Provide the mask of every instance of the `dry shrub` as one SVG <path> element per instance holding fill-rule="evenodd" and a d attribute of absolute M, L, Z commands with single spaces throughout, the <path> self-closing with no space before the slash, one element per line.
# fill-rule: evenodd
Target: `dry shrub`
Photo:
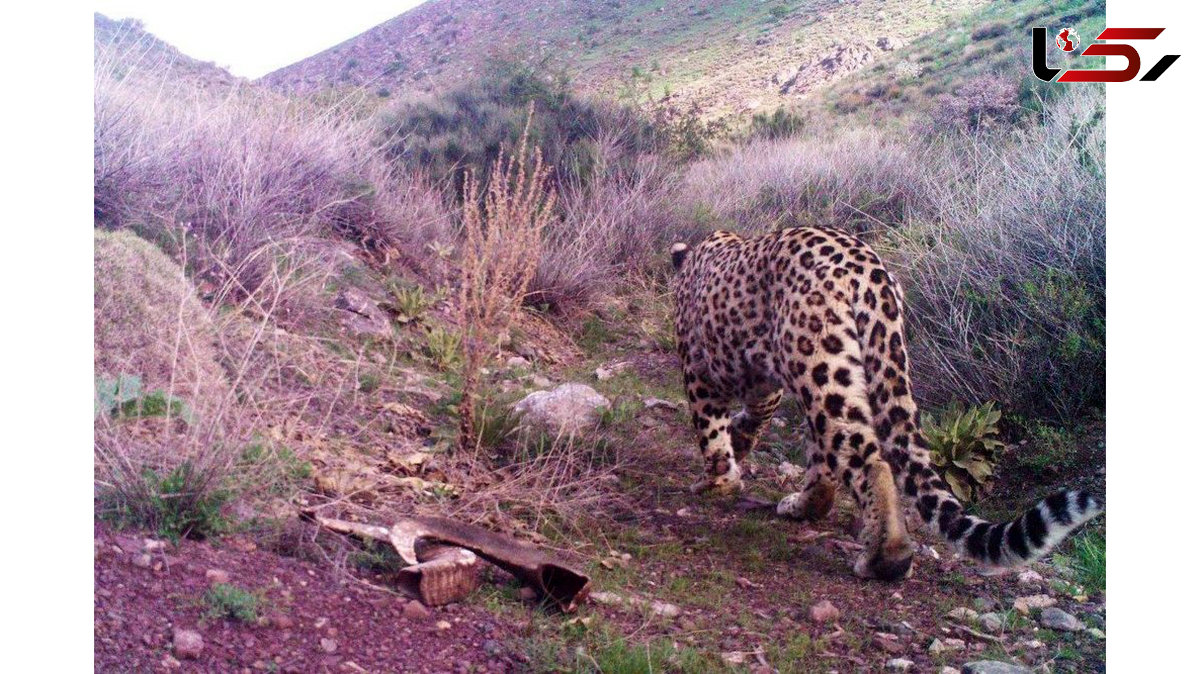
<path fill-rule="evenodd" d="M 593 307 L 599 299 L 616 291 L 620 282 L 634 272 L 662 276 L 667 272 L 665 251 L 673 241 L 691 236 L 685 229 L 692 226 L 678 212 L 672 202 L 678 188 L 678 175 L 654 156 L 643 156 L 630 170 L 610 173 L 606 171 L 592 184 L 569 183 L 563 187 L 562 209 L 563 218 L 550 224 L 546 237 L 545 247 L 529 289 L 528 303 L 564 314 Z"/>
<path fill-rule="evenodd" d="M 739 148 L 727 156 L 694 163 L 685 177 L 681 198 L 695 218 L 713 225 L 755 232 L 769 231 L 783 227 L 819 224 L 839 226 L 860 232 L 903 223 L 911 209 L 921 200 L 918 158 L 907 145 L 870 128 L 839 132 L 831 137 L 800 137 L 777 141 L 755 141 Z"/>
<path fill-rule="evenodd" d="M 240 298 L 257 294 L 279 256 L 303 257 L 329 241 L 350 241 L 384 262 L 400 256 L 419 266 L 429 240 L 449 241 L 450 217 L 439 196 L 420 176 L 391 169 L 372 142 L 376 129 L 346 108 L 329 109 L 276 97 L 267 92 L 234 89 L 223 96 L 188 90 L 184 83 L 164 83 L 156 88 L 139 79 L 121 76 L 122 55 L 106 52 L 97 54 L 95 89 L 95 212 L 97 224 L 112 228 L 130 227 L 174 253 L 188 247 L 190 272 L 197 278 L 220 285 L 229 283 Z M 187 224 L 184 237 L 175 236 L 177 222 Z"/>
<path fill-rule="evenodd" d="M 943 94 L 938 96 L 932 108 L 927 122 L 918 125 L 918 131 L 926 135 L 947 133 L 1002 131 L 1011 127 L 1021 111 L 1018 96 L 1018 81 L 996 73 L 970 79 L 957 88 L 953 95 Z"/>
<path fill-rule="evenodd" d="M 459 443 L 463 449 L 476 447 L 477 438 L 474 420 L 475 395 L 480 367 L 498 350 L 498 341 L 511 323 L 513 314 L 520 310 L 540 256 L 543 232 L 553 215 L 556 194 L 548 184 L 549 170 L 543 163 L 539 149 L 528 147 L 528 124 L 516 151 L 511 157 L 502 151 L 495 163 L 483 193 L 474 171 L 469 172 L 465 181 L 463 211 L 463 238 L 461 246 L 461 270 L 458 315 L 465 357 L 462 402 L 459 407 L 461 422 Z M 533 120 L 531 106 L 528 119 Z"/>
<path fill-rule="evenodd" d="M 975 404 L 997 399 L 1005 410 L 1033 416 L 1067 419 L 1104 404 L 1105 199 L 1103 89 L 1080 88 L 1048 105 L 1043 123 L 1019 127 L 1002 139 L 967 133 L 939 137 L 925 153 L 924 190 L 929 199 L 907 229 L 893 231 L 886 256 L 903 279 L 908 301 L 915 389 L 927 402 L 944 403 L 956 397 Z"/>

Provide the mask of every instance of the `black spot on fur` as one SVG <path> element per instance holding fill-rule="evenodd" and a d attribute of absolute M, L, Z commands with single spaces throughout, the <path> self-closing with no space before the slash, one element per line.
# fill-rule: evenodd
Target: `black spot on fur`
<path fill-rule="evenodd" d="M 1048 530 L 1039 509 L 1035 508 L 1028 510 L 1024 517 L 1024 528 L 1034 548 L 1040 548 L 1044 544 Z"/>
<path fill-rule="evenodd" d="M 1047 505 L 1054 520 L 1063 525 L 1068 525 L 1072 523 L 1072 518 L 1069 509 L 1068 497 L 1066 492 L 1059 492 L 1046 499 Z"/>

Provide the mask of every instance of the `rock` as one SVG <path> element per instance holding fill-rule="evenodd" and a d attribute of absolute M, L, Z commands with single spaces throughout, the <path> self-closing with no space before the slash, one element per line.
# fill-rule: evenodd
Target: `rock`
<path fill-rule="evenodd" d="M 669 603 L 655 600 L 650 602 L 649 606 L 652 613 L 656 615 L 672 619 L 678 618 L 682 611 L 679 606 Z"/>
<path fill-rule="evenodd" d="M 436 628 L 441 631 L 443 631 L 451 629 L 452 625 L 449 621 L 441 620 L 436 623 Z"/>
<path fill-rule="evenodd" d="M 1056 604 L 1056 600 L 1048 595 L 1042 594 L 1029 596 L 1019 597 L 1013 602 L 1013 608 L 1024 615 L 1028 615 L 1031 609 L 1040 609 L 1050 607 Z"/>
<path fill-rule="evenodd" d="M 183 666 L 181 662 L 170 654 L 165 654 L 161 662 L 162 666 L 167 669 L 179 669 Z"/>
<path fill-rule="evenodd" d="M 719 655 L 723 661 L 730 665 L 741 665 L 745 663 L 746 659 L 746 653 L 739 651 L 732 651 L 728 652 L 723 652 Z"/>
<path fill-rule="evenodd" d="M 1036 571 L 1028 568 L 1021 571 L 1018 576 L 1018 583 L 1026 585 L 1043 583 L 1044 578 Z"/>
<path fill-rule="evenodd" d="M 959 622 L 971 622 L 978 619 L 978 614 L 975 610 L 965 607 L 958 607 L 946 613 L 946 617 Z"/>
<path fill-rule="evenodd" d="M 934 638 L 926 650 L 932 655 L 942 654 L 948 650 L 944 643 L 939 638 Z"/>
<path fill-rule="evenodd" d="M 877 38 L 876 45 L 881 51 L 890 51 L 904 47 L 907 44 L 902 40 L 897 38 L 886 36 Z"/>
<path fill-rule="evenodd" d="M 294 619 L 287 615 L 281 614 L 274 614 L 269 617 L 270 624 L 279 629 L 284 630 L 288 630 L 294 628 L 296 623 Z"/>
<path fill-rule="evenodd" d="M 596 367 L 594 374 L 599 381 L 608 381 L 631 367 L 633 364 L 625 360 Z"/>
<path fill-rule="evenodd" d="M 997 613 L 989 612 L 980 615 L 978 620 L 982 631 L 993 634 L 998 633 L 1003 630 L 1004 622 L 1004 617 Z"/>
<path fill-rule="evenodd" d="M 138 555 L 134 555 L 130 560 L 133 565 L 142 568 L 149 568 L 152 564 L 152 558 L 150 554 L 140 554 Z"/>
<path fill-rule="evenodd" d="M 143 540 L 143 551 L 151 554 L 164 552 L 166 548 L 166 543 L 163 541 L 148 538 Z"/>
<path fill-rule="evenodd" d="M 810 608 L 809 616 L 811 620 L 817 623 L 823 623 L 836 621 L 840 616 L 840 611 L 829 600 L 822 600 Z"/>
<path fill-rule="evenodd" d="M 790 66 L 774 74 L 771 80 L 773 84 L 781 86 L 788 86 L 794 81 L 800 70 L 798 66 Z"/>
<path fill-rule="evenodd" d="M 1032 674 L 1030 669 L 1020 666 L 998 661 L 976 661 L 963 664 L 962 674 Z"/>
<path fill-rule="evenodd" d="M 901 655 L 905 650 L 904 645 L 900 643 L 897 635 L 878 632 L 872 637 L 872 643 L 878 648 L 892 655 Z"/>
<path fill-rule="evenodd" d="M 623 601 L 622 597 L 614 593 L 602 591 L 597 592 L 591 592 L 589 596 L 592 601 L 606 605 L 620 605 Z"/>
<path fill-rule="evenodd" d="M 321 650 L 331 654 L 337 652 L 338 644 L 336 640 L 328 638 L 321 638 L 319 642 Z"/>
<path fill-rule="evenodd" d="M 219 569 L 208 569 L 205 573 L 205 578 L 210 584 L 225 583 L 229 583 L 230 579 L 230 574 L 226 571 Z"/>
<path fill-rule="evenodd" d="M 406 619 L 413 620 L 424 620 L 430 617 L 430 610 L 417 600 L 410 600 L 405 605 L 403 611 L 403 615 Z"/>
<path fill-rule="evenodd" d="M 533 375 L 530 379 L 530 383 L 535 387 L 542 389 L 548 388 L 554 384 L 549 378 L 541 375 Z"/>
<path fill-rule="evenodd" d="M 991 612 L 1000 610 L 1002 606 L 1001 602 L 990 596 L 979 596 L 974 599 L 973 603 L 976 610 L 982 612 Z"/>
<path fill-rule="evenodd" d="M 898 671 L 900 672 L 907 671 L 913 667 L 915 663 L 913 661 L 902 658 L 894 658 L 887 661 L 885 665 L 885 670 L 890 671 Z"/>
<path fill-rule="evenodd" d="M 1106 639 L 1106 636 L 1104 632 L 1097 628 L 1091 627 L 1093 628 L 1087 628 L 1086 632 L 1094 638 L 1099 639 Z"/>
<path fill-rule="evenodd" d="M 1034 650 L 1044 648 L 1045 644 L 1039 640 L 1033 639 L 1020 641 L 1016 645 L 1021 648 L 1030 649 Z"/>
<path fill-rule="evenodd" d="M 674 402 L 658 398 L 650 397 L 642 400 L 644 407 L 649 410 L 660 409 L 665 409 L 674 411 L 679 409 L 679 404 Z"/>
<path fill-rule="evenodd" d="M 377 303 L 360 290 L 353 288 L 345 288 L 339 292 L 334 302 L 334 306 L 342 311 L 339 319 L 344 328 L 356 336 L 390 337 L 392 333 L 391 321 L 386 313 L 379 307 Z"/>
<path fill-rule="evenodd" d="M 522 586 L 519 592 L 519 598 L 524 602 L 532 602 L 537 600 L 538 596 L 536 590 L 529 586 Z"/>
<path fill-rule="evenodd" d="M 511 369 L 529 368 L 530 362 L 522 356 L 512 356 L 506 360 L 506 366 Z"/>
<path fill-rule="evenodd" d="M 175 628 L 173 635 L 173 651 L 175 656 L 182 659 L 194 659 L 199 657 L 204 648 L 204 639 L 197 631 Z"/>
<path fill-rule="evenodd" d="M 939 670 L 939 674 L 961 674 L 959 670 L 953 667 L 948 666 L 944 666 Z"/>
<path fill-rule="evenodd" d="M 1040 623 L 1045 627 L 1059 631 L 1076 632 L 1086 629 L 1086 625 L 1073 615 L 1055 607 L 1048 607 L 1043 610 L 1040 619 Z"/>
<path fill-rule="evenodd" d="M 514 406 L 513 411 L 521 417 L 523 425 L 539 426 L 554 433 L 563 432 L 573 434 L 594 426 L 599 420 L 598 410 L 611 408 L 610 401 L 587 385 L 567 382 L 550 391 L 537 391 L 528 395 Z"/>
<path fill-rule="evenodd" d="M 744 577 L 738 577 L 736 580 L 736 584 L 740 587 L 744 589 L 758 589 L 762 587 L 762 584 L 754 582 Z"/>

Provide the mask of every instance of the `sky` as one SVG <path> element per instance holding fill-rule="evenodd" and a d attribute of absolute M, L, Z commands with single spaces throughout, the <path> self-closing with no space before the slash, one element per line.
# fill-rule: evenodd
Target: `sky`
<path fill-rule="evenodd" d="M 93 0 L 93 10 L 115 19 L 132 17 L 143 21 L 146 30 L 192 57 L 202 61 L 212 61 L 236 75 L 253 79 L 322 51 L 400 14 L 425 0 L 415 0 L 327 2 L 260 0 L 205 0 L 201 2 L 180 2 L 173 0 Z"/>

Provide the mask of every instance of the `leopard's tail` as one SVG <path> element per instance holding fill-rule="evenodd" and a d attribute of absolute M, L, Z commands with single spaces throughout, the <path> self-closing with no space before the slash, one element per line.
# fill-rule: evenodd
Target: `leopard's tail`
<path fill-rule="evenodd" d="M 918 487 L 917 508 L 922 519 L 966 556 L 987 564 L 1009 567 L 1023 565 L 1044 555 L 1077 528 L 1103 512 L 1103 505 L 1086 491 L 1063 490 L 1043 500 L 1009 522 L 991 522 L 965 513 L 962 506 L 949 490 L 937 487 L 931 479 Z M 913 479 L 911 471 L 905 482 Z"/>

